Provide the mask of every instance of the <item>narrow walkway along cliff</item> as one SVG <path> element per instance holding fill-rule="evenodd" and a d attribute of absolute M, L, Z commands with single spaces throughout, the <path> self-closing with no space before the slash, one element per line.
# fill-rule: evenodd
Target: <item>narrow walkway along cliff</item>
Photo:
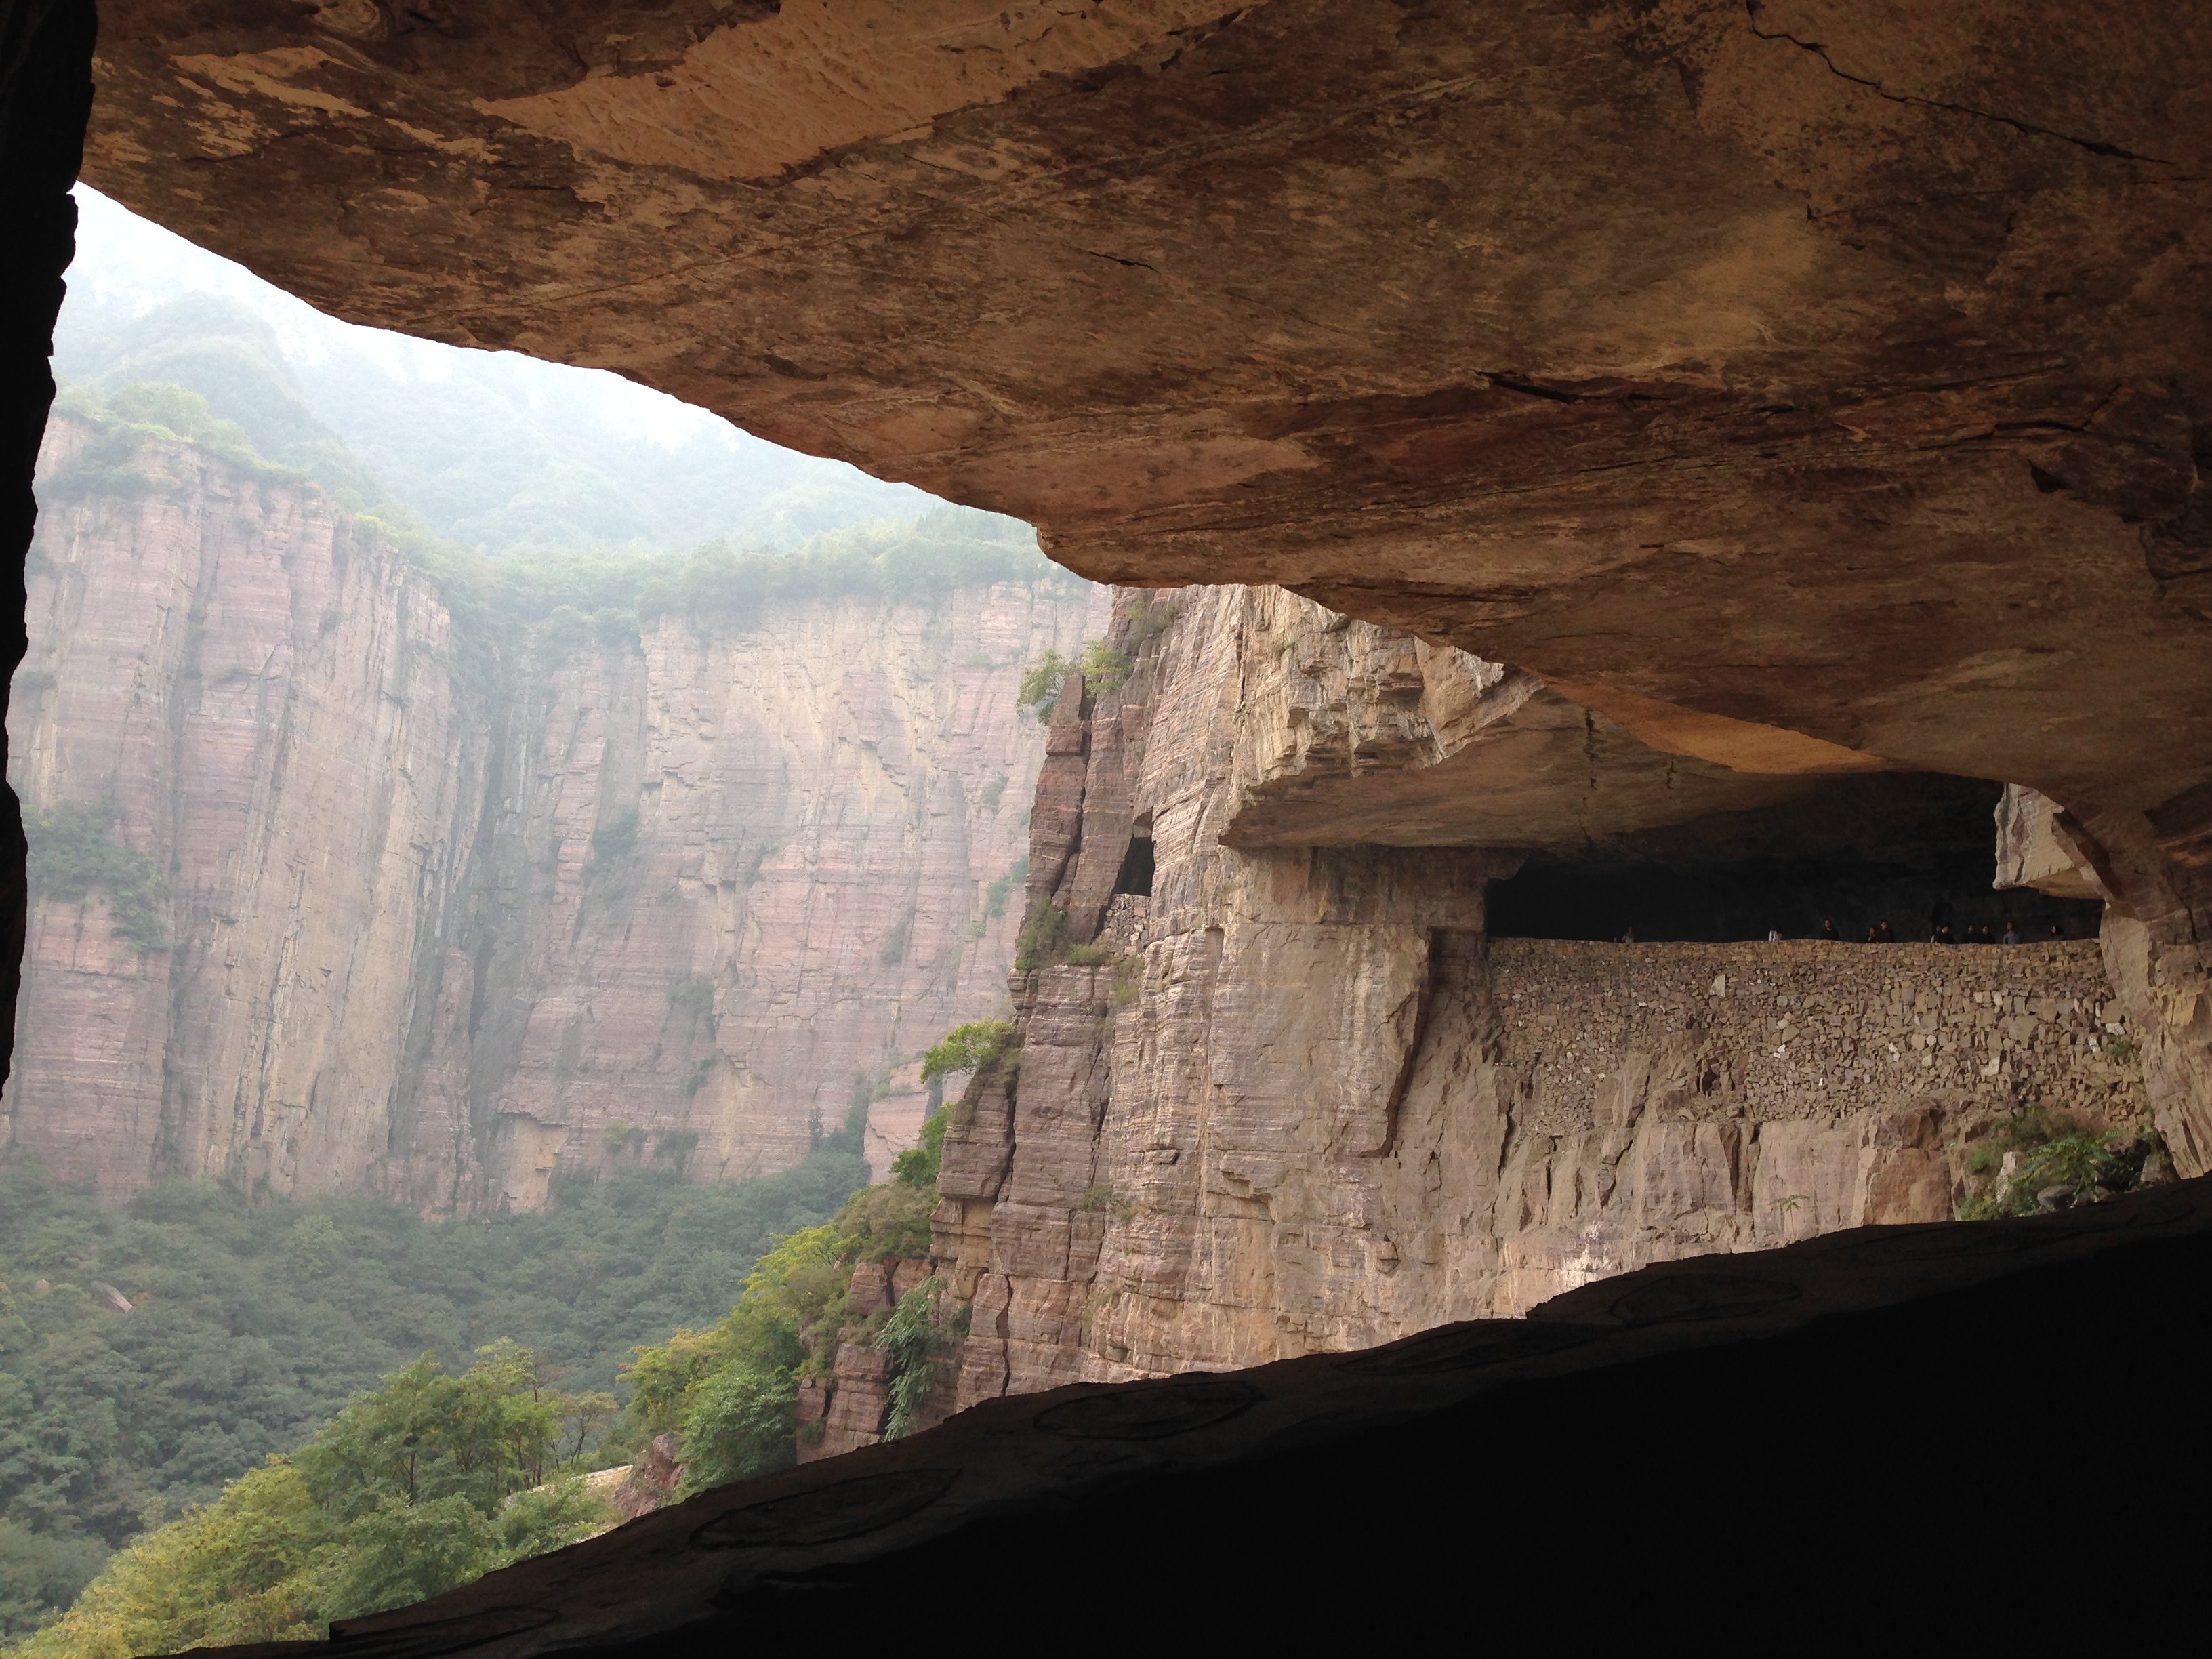
<path fill-rule="evenodd" d="M 1872 1221 L 1948 1221 L 2010 1127 L 2032 1110 L 2130 1135 L 2149 1124 L 2132 1021 L 2106 977 L 2085 872 L 2056 853 L 2021 798 L 1961 780 L 1855 773 L 1755 775 L 1659 753 L 1524 676 L 1263 587 L 1121 592 L 1107 672 L 1071 679 L 1055 713 L 1032 827 L 1027 924 L 1013 981 L 1020 1048 L 956 1106 L 940 1181 L 936 1251 L 971 1310 L 957 1400 L 1370 1346 L 1451 1320 L 1512 1316 L 1591 1279 L 1704 1252 L 1760 1249 Z M 1808 936 L 1845 901 L 1924 940 L 1932 914 L 2013 918 L 2033 939 L 2014 945 L 1835 943 Z M 1615 892 L 1689 927 L 1668 943 L 1575 937 L 1590 895 Z M 2014 838 L 2008 866 L 2051 890 L 1991 890 L 1996 806 Z M 1740 916 L 1775 917 L 1802 937 L 1773 943 L 1728 930 Z"/>

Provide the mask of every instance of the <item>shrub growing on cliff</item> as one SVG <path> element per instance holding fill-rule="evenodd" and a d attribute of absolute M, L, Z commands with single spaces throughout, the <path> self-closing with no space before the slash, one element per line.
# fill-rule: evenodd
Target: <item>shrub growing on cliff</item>
<path fill-rule="evenodd" d="M 882 965 L 888 967 L 896 966 L 904 959 L 915 916 L 913 910 L 905 912 L 886 933 L 879 951 L 879 960 Z"/>
<path fill-rule="evenodd" d="M 1099 641 L 1085 641 L 1081 649 L 1078 663 L 1085 678 L 1086 688 L 1093 696 L 1117 690 L 1125 684 L 1132 670 L 1131 659 L 1123 652 Z"/>
<path fill-rule="evenodd" d="M 982 937 L 989 922 L 1005 914 L 1012 892 L 1026 880 L 1029 860 L 1024 854 L 1006 872 L 991 882 L 986 890 L 984 915 L 975 929 L 975 937 Z"/>
<path fill-rule="evenodd" d="M 634 852 L 637 843 L 640 826 L 640 813 L 636 807 L 629 807 L 610 814 L 594 830 L 591 838 L 594 865 L 611 864 Z"/>
<path fill-rule="evenodd" d="M 1080 670 L 1087 691 L 1093 695 L 1116 690 L 1126 682 L 1133 666 L 1127 654 L 1098 641 L 1085 641 L 1073 659 L 1062 656 L 1056 649 L 1048 649 L 1024 673 L 1017 690 L 1017 711 L 1033 712 L 1037 720 L 1047 723 L 1053 718 L 1069 672 Z"/>
<path fill-rule="evenodd" d="M 874 1340 L 874 1346 L 890 1359 L 891 1369 L 888 1410 L 883 1431 L 885 1441 L 898 1439 L 915 1431 L 923 1402 L 950 1367 L 946 1358 L 954 1340 L 949 1325 L 939 1317 L 945 1280 L 933 1275 L 908 1291 Z"/>
<path fill-rule="evenodd" d="M 167 890 L 149 855 L 124 848 L 112 838 L 109 830 L 117 815 L 112 805 L 59 805 L 48 812 L 25 812 L 24 823 L 29 850 L 28 877 L 34 896 L 67 902 L 81 902 L 97 890 L 105 896 L 116 933 L 143 951 L 167 948 L 158 908 L 167 898 Z"/>
<path fill-rule="evenodd" d="M 926 1083 L 941 1075 L 982 1070 L 999 1061 L 1014 1032 L 1010 1022 L 994 1019 L 968 1023 L 951 1030 L 922 1055 L 921 1079 Z"/>
<path fill-rule="evenodd" d="M 1066 950 L 1068 918 L 1066 909 L 1048 904 L 1040 907 L 1028 920 L 1017 943 L 1014 969 L 1019 972 L 1030 972 L 1060 960 Z"/>
<path fill-rule="evenodd" d="M 1959 1220 L 1981 1220 L 2034 1213 L 2041 1193 L 2055 1186 L 2083 1194 L 2100 1188 L 2110 1194 L 2130 1190 L 2138 1182 L 2146 1159 L 2163 1148 L 2155 1130 L 2139 1135 L 2116 1134 L 2035 1105 L 1973 1148 L 1966 1161 L 1970 1175 L 1984 1182 L 1956 1207 Z"/>
<path fill-rule="evenodd" d="M 1064 680 L 1073 664 L 1055 649 L 1048 649 L 1024 672 L 1017 689 L 1016 707 L 1018 712 L 1033 713 L 1040 721 L 1050 721 Z"/>

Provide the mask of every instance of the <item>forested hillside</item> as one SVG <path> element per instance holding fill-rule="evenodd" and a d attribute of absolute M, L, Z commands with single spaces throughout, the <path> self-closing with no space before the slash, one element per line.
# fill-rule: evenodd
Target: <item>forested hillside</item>
<path fill-rule="evenodd" d="M 476 1223 L 426 1224 L 410 1210 L 365 1199 L 252 1202 L 218 1188 L 169 1182 L 111 1209 L 19 1164 L 0 1168 L 0 1591 L 4 1634 L 20 1637 L 65 1606 L 112 1551 L 143 1528 L 218 1498 L 227 1482 L 306 1441 L 354 1395 L 428 1354 L 445 1368 L 465 1367 L 477 1350 L 506 1340 L 532 1351 L 544 1378 L 570 1395 L 611 1395 L 632 1348 L 726 1313 L 773 1237 L 824 1221 L 866 1177 L 856 1132 L 830 1136 L 797 1168 L 749 1182 L 695 1187 L 643 1171 L 564 1187 L 549 1210 Z M 613 1419 L 611 1399 L 587 1447 Z"/>

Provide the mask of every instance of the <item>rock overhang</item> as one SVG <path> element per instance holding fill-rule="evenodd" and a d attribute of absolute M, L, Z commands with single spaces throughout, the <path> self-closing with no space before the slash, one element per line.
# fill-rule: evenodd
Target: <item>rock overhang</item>
<path fill-rule="evenodd" d="M 247 25 L 222 8 L 181 3 L 109 20 L 87 176 L 137 207 L 359 320 L 606 366 L 712 406 L 767 435 L 1032 519 L 1066 563 L 1117 581 L 1271 580 L 1588 690 L 1804 734 L 1898 765 L 2007 778 L 2140 811 L 2207 781 L 2196 732 L 2212 708 L 2201 609 L 2212 556 L 2194 460 L 2209 393 L 2206 40 L 2165 9 L 1971 8 L 1936 21 L 1813 3 L 1416 9 L 1285 0 L 1228 11 L 1173 0 L 1073 9 L 835 5 L 493 7 L 447 19 L 351 3 Z"/>

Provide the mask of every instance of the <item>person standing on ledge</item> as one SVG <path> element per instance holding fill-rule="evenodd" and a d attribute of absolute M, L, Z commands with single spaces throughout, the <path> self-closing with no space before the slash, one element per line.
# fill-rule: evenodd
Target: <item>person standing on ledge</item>
<path fill-rule="evenodd" d="M 2021 936 L 2014 923 L 2010 918 L 2006 918 L 2002 943 L 2008 945 L 2021 944 Z"/>
<path fill-rule="evenodd" d="M 1820 930 L 1820 936 L 1824 940 L 1834 941 L 1838 940 L 1839 935 L 1835 923 L 1832 918 L 1824 919 Z"/>

